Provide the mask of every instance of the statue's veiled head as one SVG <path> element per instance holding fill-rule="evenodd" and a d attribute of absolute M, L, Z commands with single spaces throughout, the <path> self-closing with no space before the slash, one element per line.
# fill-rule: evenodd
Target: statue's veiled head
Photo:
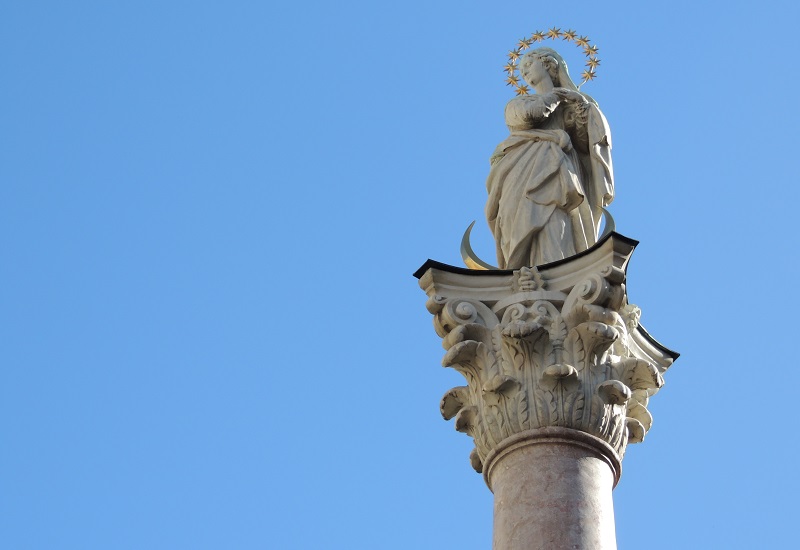
<path fill-rule="evenodd" d="M 519 65 L 520 74 L 525 81 L 535 89 L 540 85 L 544 78 L 549 78 L 554 86 L 577 90 L 569 75 L 566 62 L 563 59 L 555 50 L 545 47 L 541 47 L 530 51 L 524 54 L 520 60 Z"/>

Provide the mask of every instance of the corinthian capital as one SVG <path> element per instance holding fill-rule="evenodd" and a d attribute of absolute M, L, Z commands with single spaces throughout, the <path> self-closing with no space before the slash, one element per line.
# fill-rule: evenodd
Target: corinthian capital
<path fill-rule="evenodd" d="M 576 256 L 536 268 L 524 268 L 513 271 L 475 271 L 449 266 L 428 260 L 415 274 L 428 297 L 427 307 L 445 349 L 443 365 L 460 371 L 467 384 L 447 391 L 441 402 L 441 413 L 446 420 L 455 419 L 455 429 L 472 437 L 476 445 L 469 459 L 476 471 L 481 472 L 488 456 L 510 437 L 532 430 L 556 427 L 581 431 L 604 441 L 621 458 L 628 443 L 642 442 L 653 421 L 647 402 L 664 385 L 662 375 L 678 355 L 657 343 L 639 323 L 640 309 L 628 303 L 625 285 L 625 270 L 636 243 L 614 232 L 590 250 Z"/>

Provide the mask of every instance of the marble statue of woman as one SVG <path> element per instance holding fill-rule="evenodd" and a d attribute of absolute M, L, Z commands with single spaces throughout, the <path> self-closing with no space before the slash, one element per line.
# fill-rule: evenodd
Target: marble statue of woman
<path fill-rule="evenodd" d="M 487 182 L 488 197 L 486 215 L 496 241 L 499 269 L 509 269 L 539 265 L 568 257 L 587 249 L 597 242 L 602 210 L 614 197 L 610 132 L 605 118 L 592 97 L 580 92 L 570 78 L 565 63 L 559 54 L 550 48 L 538 48 L 525 54 L 519 61 L 520 76 L 538 93 L 515 97 L 506 106 L 505 119 L 511 135 L 496 148 L 491 160 L 491 167 Z"/>

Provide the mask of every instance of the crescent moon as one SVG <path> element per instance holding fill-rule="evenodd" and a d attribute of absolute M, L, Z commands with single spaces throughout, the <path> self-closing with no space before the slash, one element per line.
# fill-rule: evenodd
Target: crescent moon
<path fill-rule="evenodd" d="M 610 233 L 616 230 L 615 222 L 609 211 L 604 208 L 601 208 L 604 218 L 604 227 L 603 232 L 598 239 L 598 241 L 603 238 Z"/>
<path fill-rule="evenodd" d="M 478 257 L 473 250 L 470 243 L 470 237 L 471 231 L 476 222 L 474 220 L 466 230 L 462 238 L 461 245 L 461 253 L 463 261 L 468 268 L 476 270 L 497 270 L 500 269 L 485 262 Z M 616 230 L 615 220 L 606 208 L 601 208 L 604 219 L 604 228 L 602 234 L 598 237 L 598 241 Z"/>
<path fill-rule="evenodd" d="M 474 220 L 466 230 L 462 238 L 461 245 L 461 253 L 463 261 L 468 268 L 478 270 L 498 270 L 498 268 L 483 261 L 475 254 L 471 246 L 469 238 L 472 228 L 476 222 Z"/>

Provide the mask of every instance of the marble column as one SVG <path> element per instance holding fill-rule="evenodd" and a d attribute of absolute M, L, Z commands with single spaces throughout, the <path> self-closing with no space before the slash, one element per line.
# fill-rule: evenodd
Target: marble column
<path fill-rule="evenodd" d="M 447 391 L 440 404 L 444 419 L 454 419 L 455 429 L 474 438 L 475 448 L 470 455 L 471 466 L 482 475 L 495 497 L 494 550 L 565 549 L 606 550 L 616 548 L 612 492 L 621 474 L 621 461 L 628 443 L 642 442 L 652 423 L 647 402 L 663 385 L 662 375 L 679 355 L 658 343 L 640 326 L 640 308 L 628 303 L 625 286 L 627 266 L 637 242 L 613 232 L 584 253 L 536 268 L 480 271 L 454 267 L 429 260 L 415 274 L 428 297 L 427 306 L 446 351 L 442 365 L 458 370 L 468 383 Z"/>

